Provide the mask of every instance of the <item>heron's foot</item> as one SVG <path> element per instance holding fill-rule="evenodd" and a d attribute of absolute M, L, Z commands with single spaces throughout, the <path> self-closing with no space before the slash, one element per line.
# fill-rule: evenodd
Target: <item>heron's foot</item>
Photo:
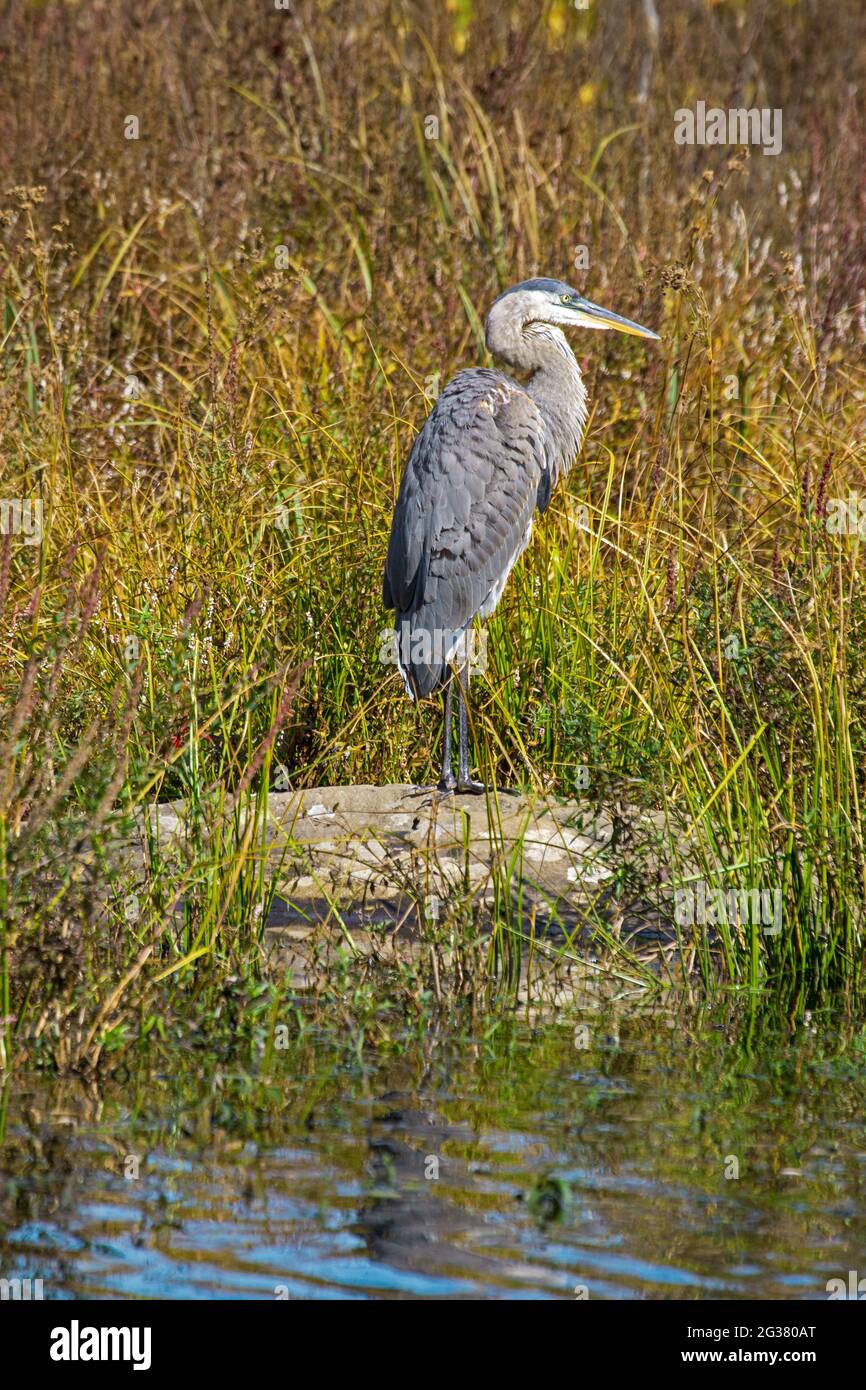
<path fill-rule="evenodd" d="M 430 806 L 454 794 L 481 795 L 489 792 L 497 795 L 518 797 L 523 794 L 517 789 L 498 787 L 480 782 L 468 777 L 459 780 L 452 774 L 450 779 L 442 778 L 437 785 L 418 786 L 409 791 L 408 796 L 426 798 L 421 803 L 422 807 Z"/>
<path fill-rule="evenodd" d="M 456 778 L 455 789 L 458 794 L 467 794 L 480 795 L 495 789 L 482 782 L 475 780 L 468 776 Z"/>
<path fill-rule="evenodd" d="M 415 787 L 407 794 L 411 797 L 423 797 L 424 799 L 420 804 L 424 808 L 432 806 L 438 801 L 453 794 L 457 789 L 457 780 L 452 773 L 450 779 L 442 777 L 436 785 L 421 785 Z"/>

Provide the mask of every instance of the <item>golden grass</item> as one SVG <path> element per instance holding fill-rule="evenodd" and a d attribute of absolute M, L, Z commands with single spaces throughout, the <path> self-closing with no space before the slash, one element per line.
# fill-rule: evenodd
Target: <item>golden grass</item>
<path fill-rule="evenodd" d="M 2 573 L 6 750 L 0 806 L 7 928 L 4 1015 L 17 1017 L 11 941 L 21 914 L 47 921 L 74 876 L 71 866 L 21 875 L 47 829 L 82 846 L 108 818 L 145 800 L 237 786 L 284 704 L 262 768 L 295 784 L 430 778 L 439 712 L 407 706 L 398 676 L 380 663 L 380 568 L 403 459 L 441 381 L 483 357 L 482 316 L 499 287 L 534 273 L 555 274 L 662 333 L 658 348 L 606 335 L 578 341 L 594 409 L 583 452 L 490 625 L 488 674 L 477 685 L 474 721 L 481 762 L 501 781 L 640 798 L 664 807 L 703 859 L 708 882 L 783 888 L 787 923 L 780 941 L 738 926 L 720 933 L 731 979 L 855 980 L 862 950 L 864 604 L 860 534 L 830 532 L 834 501 L 864 488 L 864 117 L 838 77 L 862 84 L 866 27 L 857 3 L 675 6 L 656 45 L 638 6 L 387 4 L 190 7 L 170 16 L 156 3 L 8 7 L 0 25 L 10 95 L 0 126 L 3 163 L 1 497 L 42 500 L 42 543 L 7 536 Z M 784 154 L 675 146 L 673 111 L 698 99 L 783 108 Z M 589 271 L 574 270 L 575 247 L 587 247 Z M 290 708 L 282 694 L 303 666 Z"/>

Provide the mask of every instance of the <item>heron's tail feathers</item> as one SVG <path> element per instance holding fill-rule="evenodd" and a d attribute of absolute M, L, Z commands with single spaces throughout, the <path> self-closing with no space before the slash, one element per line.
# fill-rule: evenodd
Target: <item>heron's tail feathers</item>
<path fill-rule="evenodd" d="M 452 665 L 463 663 L 467 628 L 451 629 L 425 625 L 424 615 L 397 612 L 395 622 L 395 643 L 397 664 L 410 698 L 417 700 L 431 695 L 445 684 Z"/>

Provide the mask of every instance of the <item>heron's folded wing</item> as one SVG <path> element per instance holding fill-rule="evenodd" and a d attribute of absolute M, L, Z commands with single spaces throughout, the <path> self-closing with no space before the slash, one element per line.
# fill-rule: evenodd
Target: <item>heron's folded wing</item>
<path fill-rule="evenodd" d="M 401 486 L 389 544 L 384 593 L 386 604 L 401 613 L 416 614 L 424 627 L 456 630 L 465 626 L 507 574 L 528 533 L 544 475 L 549 472 L 551 447 L 546 426 L 533 400 L 523 389 L 500 373 L 481 369 L 459 374 L 444 390 L 414 445 Z"/>

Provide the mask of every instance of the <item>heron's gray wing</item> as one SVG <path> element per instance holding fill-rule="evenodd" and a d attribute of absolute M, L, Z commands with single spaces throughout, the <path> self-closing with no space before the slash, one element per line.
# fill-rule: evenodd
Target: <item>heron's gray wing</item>
<path fill-rule="evenodd" d="M 496 601 L 508 572 L 528 539 L 535 507 L 544 497 L 544 480 L 552 466 L 552 447 L 547 427 L 530 395 L 502 373 L 479 369 L 461 373 L 445 388 L 414 445 L 402 482 L 390 536 L 383 591 L 385 605 L 396 609 L 397 638 L 427 636 L 433 648 L 425 658 L 422 641 L 413 643 L 412 652 L 400 639 L 401 665 L 416 693 L 425 695 L 442 683 L 447 670 L 447 635 L 460 633 L 482 607 Z"/>

